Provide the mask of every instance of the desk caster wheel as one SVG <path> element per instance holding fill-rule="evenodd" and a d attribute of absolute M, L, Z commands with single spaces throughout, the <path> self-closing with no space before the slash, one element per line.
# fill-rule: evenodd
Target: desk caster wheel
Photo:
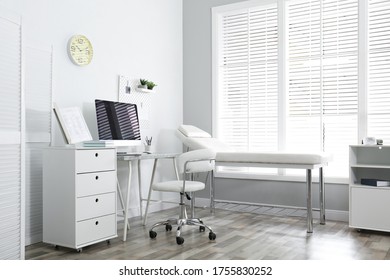
<path fill-rule="evenodd" d="M 168 224 L 167 224 L 165 228 L 166 228 L 166 231 L 172 231 L 172 225 Z"/>
<path fill-rule="evenodd" d="M 216 234 L 214 232 L 210 232 L 209 235 L 209 239 L 211 240 L 215 240 L 216 238 Z"/>
<path fill-rule="evenodd" d="M 176 241 L 178 245 L 180 245 L 184 243 L 184 238 L 180 237 L 176 237 Z"/>
<path fill-rule="evenodd" d="M 205 227 L 204 226 L 200 226 L 199 229 L 200 232 L 205 232 Z"/>
<path fill-rule="evenodd" d="M 106 241 L 107 245 L 110 245 L 111 244 L 110 240 L 108 240 Z"/>
<path fill-rule="evenodd" d="M 82 252 L 82 248 L 80 248 L 76 250 L 78 251 L 76 252 L 81 253 Z"/>
<path fill-rule="evenodd" d="M 149 231 L 149 235 L 151 239 L 155 239 L 157 235 L 158 234 L 154 231 Z"/>

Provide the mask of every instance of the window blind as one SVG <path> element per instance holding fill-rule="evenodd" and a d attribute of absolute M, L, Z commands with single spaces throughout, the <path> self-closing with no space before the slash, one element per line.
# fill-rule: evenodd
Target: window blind
<path fill-rule="evenodd" d="M 273 65 L 274 57 L 270 51 L 275 41 L 266 36 L 266 24 L 262 24 L 262 38 L 268 41 L 260 51 L 264 58 L 255 63 L 250 47 L 253 40 L 250 36 L 251 32 L 250 9 L 241 9 L 224 14 L 224 21 L 229 22 L 229 16 L 240 18 L 241 26 L 240 35 L 235 42 L 238 49 L 234 51 L 236 65 L 229 58 L 216 66 L 220 71 L 217 76 L 217 89 L 224 89 L 222 101 L 217 100 L 217 110 L 224 101 L 222 112 L 227 116 L 232 112 L 231 118 L 225 118 L 224 139 L 227 143 L 231 140 L 239 149 L 264 150 L 277 149 L 275 138 L 282 137 L 279 141 L 280 147 L 296 151 L 328 151 L 334 155 L 334 159 L 326 171 L 330 177 L 348 177 L 348 145 L 360 143 L 358 136 L 372 136 L 383 139 L 387 144 L 390 140 L 390 0 L 288 0 L 277 2 L 283 5 L 277 17 L 279 24 L 279 40 L 286 44 L 279 44 L 279 53 L 283 53 L 283 57 L 275 58 L 277 63 Z M 258 145 L 251 145 L 254 132 L 249 116 L 262 116 L 257 119 L 253 118 L 253 123 L 262 125 L 260 132 L 268 131 L 273 137 L 266 138 L 262 134 L 265 143 L 257 141 Z M 226 51 L 234 40 L 225 34 L 218 42 L 224 42 L 225 53 L 221 55 L 222 47 L 218 44 L 219 61 L 228 57 Z M 283 74 L 280 78 L 281 86 L 273 92 L 272 82 L 276 80 L 276 76 L 269 75 L 272 68 Z M 253 92 L 255 80 L 265 88 L 261 99 L 257 100 Z M 221 114 L 217 113 L 217 132 L 219 128 Z M 260 9 L 268 15 L 269 11 L 263 5 Z M 296 174 L 291 169 L 285 174 Z M 257 78 L 253 69 L 260 73 Z M 221 98 L 221 91 L 217 91 L 217 95 Z M 278 100 L 275 91 L 279 91 Z"/>
<path fill-rule="evenodd" d="M 0 49 L 0 156 L 0 259 L 24 259 L 24 214 L 23 180 L 22 163 L 23 156 L 22 147 L 23 146 L 21 135 L 22 131 L 21 104 L 21 34 L 19 18 L 0 9 L 0 36 L 1 40 Z"/>
<path fill-rule="evenodd" d="M 277 8 L 276 3 L 231 12 L 227 12 L 221 15 L 218 22 L 219 34 L 218 67 L 219 71 L 218 112 L 217 118 L 218 122 L 218 137 L 237 150 L 246 151 L 277 150 L 277 115 L 278 106 L 277 102 L 278 86 L 277 82 L 278 76 L 278 43 Z"/>
<path fill-rule="evenodd" d="M 331 176 L 347 176 L 348 158 L 348 145 L 357 142 L 357 127 L 358 75 L 357 71 L 358 35 L 358 0 L 300 0 L 288 2 L 288 73 L 289 79 L 287 97 L 287 105 L 288 109 L 286 125 L 287 129 L 286 149 L 306 151 L 311 150 L 316 151 L 320 150 L 332 152 L 334 156 L 334 160 L 327 169 L 327 173 Z M 296 173 L 296 171 L 288 170 L 288 174 Z"/>
<path fill-rule="evenodd" d="M 385 143 L 390 143 L 390 1 L 378 0 L 369 0 L 368 5 L 368 83 L 367 106 L 368 117 L 367 122 L 367 130 L 368 136 L 372 136 L 378 138 L 383 139 Z"/>

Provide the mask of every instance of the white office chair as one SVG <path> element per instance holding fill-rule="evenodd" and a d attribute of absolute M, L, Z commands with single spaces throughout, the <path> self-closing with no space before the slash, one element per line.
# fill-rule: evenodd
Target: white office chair
<path fill-rule="evenodd" d="M 166 231 L 172 231 L 172 225 L 177 225 L 176 240 L 177 244 L 180 245 L 184 243 L 184 238 L 180 236 L 182 228 L 185 225 L 198 226 L 200 231 L 203 232 L 207 228 L 209 231 L 209 240 L 216 240 L 216 235 L 211 228 L 203 223 L 201 219 L 193 217 L 189 218 L 187 216 L 186 206 L 184 198 L 185 194 L 190 199 L 188 193 L 196 192 L 205 188 L 205 183 L 198 181 L 189 181 L 186 177 L 191 174 L 205 172 L 212 172 L 214 170 L 215 152 L 209 149 L 199 149 L 201 150 L 192 151 L 184 153 L 177 158 L 177 164 L 179 172 L 182 176 L 182 180 L 178 180 L 155 183 L 152 186 L 152 190 L 156 191 L 175 192 L 180 193 L 179 216 L 177 219 L 170 219 L 156 223 L 150 228 L 149 235 L 152 239 L 156 238 L 157 234 L 153 229 L 159 226 L 165 225 Z M 210 183 L 211 185 L 213 180 L 210 177 Z"/>

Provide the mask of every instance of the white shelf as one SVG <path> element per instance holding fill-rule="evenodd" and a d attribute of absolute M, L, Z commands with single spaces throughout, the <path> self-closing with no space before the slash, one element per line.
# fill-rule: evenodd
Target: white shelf
<path fill-rule="evenodd" d="M 372 188 L 377 189 L 381 189 L 390 190 L 390 186 L 388 187 L 381 187 L 366 185 L 359 184 L 355 183 L 357 184 L 351 184 L 350 187 L 357 188 L 366 188 L 370 189 Z"/>
<path fill-rule="evenodd" d="M 350 145 L 350 147 L 354 147 L 354 148 L 358 147 L 358 148 L 362 147 L 367 148 L 377 148 L 381 149 L 381 147 L 390 147 L 390 145 L 365 145 L 359 144 L 361 145 Z"/>
<path fill-rule="evenodd" d="M 390 165 L 382 165 L 366 164 L 354 164 L 350 165 L 350 167 L 355 168 L 368 168 L 385 169 L 390 169 Z"/>
<path fill-rule="evenodd" d="M 135 90 L 139 92 L 146 93 L 155 93 L 155 90 L 151 90 L 143 88 L 138 88 L 138 86 Z"/>

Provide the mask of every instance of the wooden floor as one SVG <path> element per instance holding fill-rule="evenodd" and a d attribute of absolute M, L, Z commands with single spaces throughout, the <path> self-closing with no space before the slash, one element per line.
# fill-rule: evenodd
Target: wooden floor
<path fill-rule="evenodd" d="M 133 218 L 126 242 L 122 242 L 123 228 L 118 228 L 118 238 L 112 239 L 110 244 L 103 242 L 86 247 L 79 253 L 72 249 L 62 247 L 56 248 L 52 245 L 37 243 L 26 248 L 26 259 L 50 259 L 59 260 L 76 259 L 99 260 L 103 259 L 170 260 L 174 259 L 205 260 L 211 259 L 228 260 L 297 260 L 315 259 L 342 260 L 357 259 L 366 260 L 370 259 L 377 260 L 390 259 L 390 233 L 367 231 L 360 232 L 349 228 L 347 223 L 343 222 L 327 221 L 326 225 L 321 225 L 315 220 L 313 234 L 306 234 L 306 219 L 304 210 L 289 209 L 228 204 L 218 204 L 215 215 L 211 215 L 208 209 L 196 208 L 197 215 L 203 218 L 204 223 L 212 227 L 217 236 L 216 241 L 209 241 L 207 232 L 200 232 L 196 227 L 185 227 L 181 236 L 185 239 L 184 245 L 177 245 L 175 239 L 175 229 L 171 232 L 165 232 L 165 227 L 157 228 L 158 236 L 153 240 L 149 238 L 149 227 L 143 227 L 139 217 Z M 169 217 L 175 217 L 177 208 L 150 214 L 148 218 L 149 225 Z"/>

